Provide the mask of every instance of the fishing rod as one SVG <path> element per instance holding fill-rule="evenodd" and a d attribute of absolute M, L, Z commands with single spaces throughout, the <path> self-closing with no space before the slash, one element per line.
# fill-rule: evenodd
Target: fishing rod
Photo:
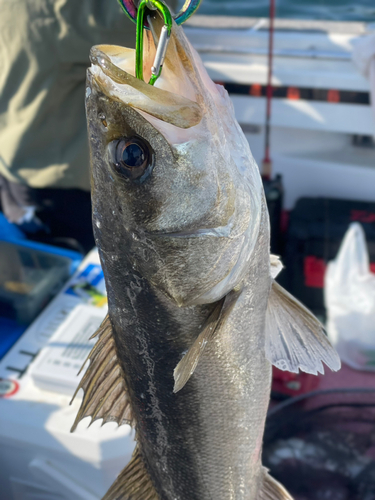
<path fill-rule="evenodd" d="M 265 153 L 262 165 L 262 177 L 267 180 L 271 179 L 272 163 L 270 156 L 270 142 L 271 120 L 271 109 L 273 90 L 272 84 L 273 64 L 273 49 L 274 29 L 275 7 L 275 0 L 270 0 L 269 21 L 269 35 L 268 58 L 268 67 L 267 90 L 266 113 L 265 136 Z"/>
<path fill-rule="evenodd" d="M 268 75 L 267 80 L 266 103 L 265 134 L 265 148 L 261 174 L 263 182 L 269 214 L 271 227 L 271 248 L 273 253 L 279 254 L 281 250 L 281 224 L 283 197 L 283 188 L 281 175 L 277 174 L 272 180 L 272 162 L 270 153 L 271 131 L 271 109 L 273 93 L 272 77 L 273 75 L 273 60 L 275 5 L 275 0 L 270 0 L 269 17 L 269 33 L 268 56 Z"/>

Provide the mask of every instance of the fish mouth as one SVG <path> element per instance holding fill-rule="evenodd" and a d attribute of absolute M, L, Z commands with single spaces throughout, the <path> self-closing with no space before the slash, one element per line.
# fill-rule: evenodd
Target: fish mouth
<path fill-rule="evenodd" d="M 222 238 L 233 239 L 237 237 L 242 236 L 242 233 L 234 236 L 232 234 L 234 223 L 233 219 L 231 218 L 227 225 L 210 228 L 187 229 L 182 231 L 166 231 L 162 232 L 146 233 L 148 236 L 157 237 L 185 238 L 206 237 Z"/>
<path fill-rule="evenodd" d="M 164 88 L 150 85 L 134 76 L 135 62 L 135 50 L 118 46 L 106 45 L 99 45 L 92 48 L 90 54 L 91 66 L 89 71 L 93 79 L 101 91 L 109 98 L 120 102 L 174 126 L 184 129 L 190 128 L 200 123 L 202 116 L 202 111 L 199 105 L 193 100 Z"/>
<path fill-rule="evenodd" d="M 225 231 L 221 232 L 219 227 L 212 229 L 200 229 L 193 231 L 174 232 L 158 233 L 152 235 L 152 236 L 161 237 L 165 236 L 168 237 L 181 238 L 200 237 L 202 236 L 221 237 L 229 238 L 229 234 Z"/>

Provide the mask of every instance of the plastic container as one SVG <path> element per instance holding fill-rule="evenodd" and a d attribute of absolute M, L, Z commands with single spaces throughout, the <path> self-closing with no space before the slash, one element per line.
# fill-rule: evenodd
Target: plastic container
<path fill-rule="evenodd" d="M 0 316 L 14 320 L 21 324 L 29 324 L 61 288 L 81 261 L 81 254 L 24 240 L 14 240 L 0 241 Z"/>
<path fill-rule="evenodd" d="M 78 373 L 96 341 L 96 339 L 91 338 L 102 322 L 107 312 L 107 307 L 98 307 L 91 305 L 82 304 L 75 307 L 74 309 L 60 326 L 39 354 L 33 365 L 30 373 L 35 385 L 40 388 L 52 392 L 65 394 L 69 396 L 73 395 L 87 367 L 78 375 Z"/>
<path fill-rule="evenodd" d="M 13 239 L 22 240 L 26 239 L 26 235 L 21 231 L 17 225 L 9 222 L 4 215 L 0 212 L 0 239 L 8 239 L 6 240 Z"/>

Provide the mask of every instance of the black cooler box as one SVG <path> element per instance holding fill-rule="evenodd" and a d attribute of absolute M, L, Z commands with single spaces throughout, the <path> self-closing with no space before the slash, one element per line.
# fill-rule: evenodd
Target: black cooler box
<path fill-rule="evenodd" d="M 290 216 L 283 261 L 285 269 L 280 276 L 280 283 L 317 315 L 324 318 L 325 313 L 323 293 L 325 269 L 328 262 L 336 257 L 338 251 L 343 238 L 351 222 L 359 222 L 365 230 L 371 264 L 371 268 L 375 273 L 375 203 L 369 202 L 319 198 L 300 198 Z"/>

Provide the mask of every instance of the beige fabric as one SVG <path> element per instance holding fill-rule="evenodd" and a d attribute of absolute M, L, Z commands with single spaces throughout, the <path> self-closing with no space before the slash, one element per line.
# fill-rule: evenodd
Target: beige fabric
<path fill-rule="evenodd" d="M 88 57 L 91 46 L 97 44 L 113 44 L 135 46 L 135 25 L 126 18 L 116 0 L 0 0 L 0 173 L 11 181 L 23 183 L 35 188 L 53 187 L 89 189 L 89 158 L 84 107 L 85 73 L 89 63 Z M 168 4 L 174 6 L 177 2 L 173 0 Z"/>

